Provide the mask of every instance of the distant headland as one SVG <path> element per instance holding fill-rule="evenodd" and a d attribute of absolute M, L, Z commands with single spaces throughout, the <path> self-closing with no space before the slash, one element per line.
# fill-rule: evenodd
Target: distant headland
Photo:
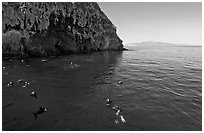
<path fill-rule="evenodd" d="M 149 41 L 143 41 L 145 42 L 133 43 L 129 43 L 124 46 L 185 46 L 189 47 L 187 46 L 195 47 L 199 47 L 202 45 L 196 44 L 193 45 L 189 44 L 183 44 L 171 43 L 163 42 Z"/>

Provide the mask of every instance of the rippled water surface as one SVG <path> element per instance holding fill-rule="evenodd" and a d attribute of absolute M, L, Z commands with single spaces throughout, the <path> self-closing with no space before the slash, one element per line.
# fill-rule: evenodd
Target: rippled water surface
<path fill-rule="evenodd" d="M 46 62 L 42 62 L 40 58 L 24 60 L 24 62 L 17 60 L 3 61 L 2 78 L 3 76 L 2 85 L 2 113 L 2 126 L 3 130 L 202 130 L 202 47 L 166 47 L 138 46 L 129 48 L 133 50 L 120 52 L 101 52 L 84 55 L 75 55 L 53 58 L 49 58 Z M 115 115 L 115 111 L 111 109 L 113 105 L 118 105 L 121 109 L 121 113 L 126 121 L 126 123 L 122 122 L 119 116 Z M 33 114 L 38 111 L 39 106 L 45 106 L 48 112 L 40 114 L 36 120 Z M 17 83 L 17 79 L 23 79 L 30 82 L 30 86 L 23 88 L 23 83 Z M 105 102 L 106 98 L 109 98 L 113 101 L 111 107 L 106 107 Z M 38 98 L 36 99 L 30 96 L 31 89 L 37 92 Z M 7 87 L 8 81 L 14 81 L 14 87 Z M 121 80 L 123 84 L 116 84 Z M 114 123 L 116 119 L 120 123 Z"/>

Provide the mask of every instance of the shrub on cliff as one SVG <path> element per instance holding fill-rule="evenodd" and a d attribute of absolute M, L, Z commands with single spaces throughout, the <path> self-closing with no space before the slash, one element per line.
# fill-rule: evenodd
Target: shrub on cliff
<path fill-rule="evenodd" d="M 9 31 L 5 33 L 2 34 L 2 44 L 3 50 L 10 51 L 19 52 L 17 51 L 22 51 L 21 38 L 22 36 L 20 32 L 18 31 L 13 30 Z"/>

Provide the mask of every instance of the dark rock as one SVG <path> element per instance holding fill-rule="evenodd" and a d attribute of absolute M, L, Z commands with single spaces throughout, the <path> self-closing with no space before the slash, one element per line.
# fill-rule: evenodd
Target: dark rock
<path fill-rule="evenodd" d="M 128 51 L 128 49 L 127 48 L 123 48 L 123 51 Z"/>
<path fill-rule="evenodd" d="M 21 58 L 59 55 L 77 53 L 81 53 L 93 51 L 114 50 L 124 50 L 122 40 L 117 36 L 116 32 L 116 28 L 108 18 L 101 10 L 98 4 L 93 2 L 27 2 L 3 2 L 2 5 L 2 51 L 3 57 L 17 57 Z"/>

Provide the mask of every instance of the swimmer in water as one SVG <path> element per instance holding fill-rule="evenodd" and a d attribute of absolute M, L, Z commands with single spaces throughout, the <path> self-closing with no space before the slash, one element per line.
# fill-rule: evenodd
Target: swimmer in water
<path fill-rule="evenodd" d="M 107 98 L 106 101 L 106 106 L 110 106 L 111 104 L 111 102 L 109 98 Z"/>

